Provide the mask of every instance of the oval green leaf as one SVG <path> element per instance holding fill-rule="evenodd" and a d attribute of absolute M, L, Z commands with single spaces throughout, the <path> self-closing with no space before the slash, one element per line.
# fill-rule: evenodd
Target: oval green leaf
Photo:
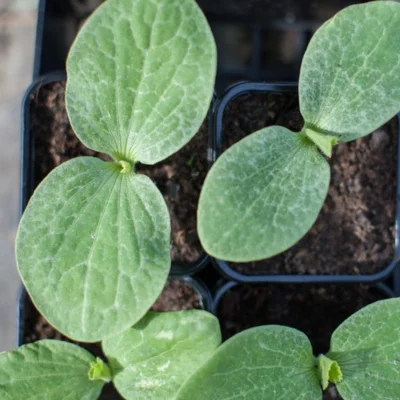
<path fill-rule="evenodd" d="M 109 0 L 92 15 L 79 34 L 70 52 L 67 62 L 68 81 L 66 98 L 68 114 L 74 130 L 84 144 L 92 149 L 110 154 L 117 159 L 153 164 L 171 155 L 188 142 L 198 130 L 206 116 L 213 93 L 216 70 L 216 50 L 212 33 L 204 16 L 194 0 Z"/>
<path fill-rule="evenodd" d="M 262 399 L 275 400 L 321 400 L 322 396 L 317 372 L 310 342 L 304 334 L 291 328 L 276 326 L 264 326 L 247 330 L 235 336 L 223 344 L 211 359 L 202 366 L 186 383 L 177 396 L 177 400 L 202 400 L 207 399 L 230 400 L 258 400 Z"/>
<path fill-rule="evenodd" d="M 170 226 L 168 210 L 161 194 L 147 176 L 121 173 L 121 167 L 114 163 L 106 163 L 95 158 L 81 157 L 70 161 L 53 170 L 34 193 L 21 220 L 16 241 L 16 258 L 21 277 L 34 303 L 49 322 L 67 336 L 80 341 L 97 341 L 125 330 L 142 318 L 161 292 L 169 271 L 170 263 Z"/>
<path fill-rule="evenodd" d="M 302 62 L 299 86 L 301 112 L 309 129 L 335 136 L 341 141 L 350 141 L 370 133 L 394 116 L 400 109 L 400 64 L 399 60 L 400 44 L 400 4 L 390 1 L 377 1 L 366 4 L 351 6 L 338 13 L 321 27 L 312 38 Z"/>
<path fill-rule="evenodd" d="M 165 313 L 150 313 L 131 329 L 117 336 L 103 341 L 103 350 L 110 362 L 114 375 L 113 383 L 123 397 L 128 400 L 166 399 L 173 400 L 184 381 L 212 356 L 221 342 L 221 335 L 218 320 L 210 314 L 203 311 L 195 310 Z"/>
<path fill-rule="evenodd" d="M 23 346 L 18 349 L 0 354 L 0 398 L 4 400 L 25 399 L 58 400 L 62 399 L 75 400 L 94 400 L 99 398 L 104 382 L 98 380 L 94 381 L 89 379 L 88 374 L 91 362 L 95 362 L 95 357 L 80 347 L 66 342 L 45 340 Z"/>
<path fill-rule="evenodd" d="M 211 169 L 205 181 L 199 202 L 198 217 L 198 230 L 201 241 L 206 251 L 214 257 L 231 261 L 248 261 L 266 258 L 282 252 L 297 242 L 311 227 L 318 215 L 327 194 L 330 177 L 329 165 L 318 151 L 315 145 L 302 135 L 294 133 L 282 127 L 274 126 L 259 131 L 245 138 L 227 150 L 216 162 Z"/>
<path fill-rule="evenodd" d="M 343 380 L 337 386 L 339 392 L 344 400 L 351 400 L 355 399 L 372 400 L 382 399 L 389 400 L 395 400 L 400 399 L 400 298 L 380 301 L 369 305 L 350 317 L 334 331 L 331 341 L 331 347 L 328 357 L 337 361 L 343 374 Z"/>

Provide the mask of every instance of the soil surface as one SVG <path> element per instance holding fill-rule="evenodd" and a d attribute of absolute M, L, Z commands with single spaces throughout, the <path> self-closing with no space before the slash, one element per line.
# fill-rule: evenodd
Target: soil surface
<path fill-rule="evenodd" d="M 152 166 L 138 165 L 137 172 L 146 174 L 154 181 L 165 198 L 171 218 L 171 260 L 176 263 L 195 263 L 203 253 L 197 232 L 197 206 L 202 186 L 208 170 L 207 154 L 208 150 L 208 120 L 206 120 L 194 138 L 179 151 L 163 161 Z"/>
<path fill-rule="evenodd" d="M 367 305 L 379 300 L 385 299 L 387 296 L 374 287 L 361 285 L 343 286 L 330 285 L 324 286 L 296 285 L 270 285 L 261 286 L 239 285 L 229 290 L 222 298 L 219 304 L 217 314 L 220 321 L 224 341 L 239 332 L 252 327 L 272 324 L 292 327 L 305 333 L 309 338 L 313 346 L 314 354 L 326 353 L 329 349 L 330 338 L 334 330 L 346 319 L 355 312 Z M 324 400 L 341 399 L 333 385 L 324 394 Z"/>
<path fill-rule="evenodd" d="M 234 270 L 247 274 L 370 274 L 380 271 L 389 265 L 394 255 L 394 239 L 397 169 L 397 122 L 392 120 L 370 135 L 349 143 L 341 143 L 334 147 L 332 158 L 328 161 L 331 167 L 331 181 L 327 198 L 317 220 L 311 229 L 298 243 L 288 250 L 270 259 L 247 263 L 229 263 Z M 289 95 L 252 94 L 240 96 L 229 104 L 224 114 L 222 149 L 227 148 L 249 134 L 269 125 L 282 125 L 295 131 L 301 130 L 303 123 L 298 110 L 297 98 Z"/>
<path fill-rule="evenodd" d="M 152 307 L 152 311 L 159 312 L 166 312 L 196 309 L 202 309 L 201 299 L 198 293 L 190 285 L 178 280 L 169 280 L 166 284 L 163 291 L 158 299 Z"/>
<path fill-rule="evenodd" d="M 200 191 L 208 169 L 207 153 L 208 149 L 208 128 L 206 120 L 203 125 L 193 139 L 181 150 L 164 161 L 152 166 L 137 165 L 138 173 L 145 173 L 153 180 L 163 195 L 168 207 L 171 218 L 171 258 L 174 263 L 191 263 L 197 261 L 202 254 L 202 248 L 197 235 L 196 224 L 196 211 Z M 38 184 L 52 169 L 66 161 L 78 156 L 95 156 L 107 161 L 111 161 L 109 156 L 90 150 L 81 143 L 73 131 L 69 122 L 65 106 L 65 82 L 57 82 L 42 86 L 36 94 L 32 96 L 31 111 L 31 130 L 34 142 L 36 156 L 34 170 L 35 183 Z"/>
<path fill-rule="evenodd" d="M 28 295 L 25 300 L 24 319 L 24 328 L 25 335 L 23 339 L 24 344 L 32 343 L 39 340 L 46 339 L 53 339 L 71 342 L 79 345 L 94 355 L 106 360 L 106 358 L 101 349 L 100 343 L 81 343 L 71 340 L 63 335 L 48 323 L 46 319 L 39 313 L 32 303 Z M 164 312 L 195 309 L 202 309 L 200 297 L 196 291 L 187 283 L 177 280 L 169 280 L 165 286 L 160 296 L 153 306 L 151 311 Z M 122 399 L 112 384 L 106 384 L 100 397 L 101 400 L 109 400 Z"/>

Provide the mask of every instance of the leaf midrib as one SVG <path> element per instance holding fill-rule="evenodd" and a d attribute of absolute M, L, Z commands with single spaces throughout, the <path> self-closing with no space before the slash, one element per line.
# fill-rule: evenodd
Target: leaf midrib
<path fill-rule="evenodd" d="M 137 146 L 135 141 L 130 150 L 128 148 L 128 144 L 131 136 L 132 130 L 134 124 L 137 105 L 137 101 L 140 96 L 141 89 L 145 80 L 145 73 L 148 67 L 149 57 L 148 58 L 149 52 L 152 48 L 154 33 L 154 25 L 156 24 L 159 14 L 160 7 L 157 4 L 156 9 L 156 13 L 153 20 L 152 25 L 148 47 L 145 51 L 142 64 L 141 75 L 139 82 L 137 86 L 135 98 L 133 102 L 130 120 L 129 122 L 128 131 L 126 136 L 124 152 L 126 157 L 131 157 L 130 152 L 135 160 L 137 157 L 137 161 L 140 161 L 135 152 Z M 119 133 L 122 139 L 122 132 Z M 132 35 L 133 37 L 133 31 Z"/>
<path fill-rule="evenodd" d="M 233 233 L 237 226 L 241 224 L 243 220 L 245 220 L 250 213 L 251 213 L 254 206 L 260 199 L 265 193 L 271 184 L 271 183 L 276 181 L 277 177 L 275 175 L 256 197 L 252 201 L 248 206 L 243 214 L 241 218 L 237 219 L 225 232 L 226 232 L 224 236 L 221 235 L 214 243 L 214 247 L 217 246 L 224 240 Z M 292 152 L 288 153 L 287 157 L 283 158 L 284 159 L 277 160 L 276 164 L 282 163 L 286 165 L 285 160 L 289 159 L 290 160 L 287 165 L 287 170 L 295 161 L 297 153 L 301 150 L 303 146 L 297 145 Z M 266 169 L 270 167 L 270 165 L 259 169 L 253 176 L 258 175 Z M 278 171 L 283 173 L 283 170 Z"/>
<path fill-rule="evenodd" d="M 93 242 L 90 249 L 87 259 L 87 265 L 85 277 L 83 284 L 84 291 L 83 292 L 83 298 L 81 319 L 82 327 L 82 332 L 86 334 L 86 320 L 85 315 L 87 311 L 87 293 L 88 287 L 87 280 L 90 273 L 91 260 L 94 252 L 95 245 L 98 240 L 98 232 L 102 222 L 105 213 L 109 205 L 111 197 L 114 193 L 115 187 L 119 179 L 123 179 L 118 175 L 116 175 L 114 184 L 113 185 L 108 196 L 103 209 L 98 219 L 97 225 L 95 229 Z"/>

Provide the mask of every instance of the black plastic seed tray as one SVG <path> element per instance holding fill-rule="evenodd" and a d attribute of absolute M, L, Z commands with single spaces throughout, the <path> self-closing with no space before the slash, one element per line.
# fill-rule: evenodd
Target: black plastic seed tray
<path fill-rule="evenodd" d="M 241 80 L 274 81 L 297 81 L 302 57 L 312 35 L 319 26 L 342 8 L 361 1 L 341 0 L 286 0 L 278 2 L 271 0 L 198 0 L 213 30 L 218 48 L 219 58 L 216 88 L 218 93 L 223 93 L 228 85 Z M 32 165 L 35 155 L 33 142 L 29 130 L 29 99 L 40 85 L 65 79 L 65 73 L 58 73 L 54 71 L 64 71 L 67 54 L 72 43 L 84 21 L 103 0 L 39 0 L 39 5 L 34 70 L 34 84 L 28 89 L 23 108 L 23 123 L 21 181 L 21 213 L 25 207 L 35 187 Z M 187 277 L 179 279 L 189 279 L 202 298 L 205 310 L 216 310 L 219 300 L 223 294 L 239 282 L 250 283 L 276 282 L 281 283 L 349 283 L 381 281 L 391 277 L 396 267 L 399 254 L 399 210 L 400 192 L 398 187 L 396 200 L 397 208 L 395 227 L 396 242 L 393 261 L 378 274 L 350 276 L 332 275 L 317 276 L 307 275 L 282 275 L 248 276 L 233 271 L 225 261 L 214 260 L 214 269 L 203 259 L 194 279 Z M 279 83 L 275 84 L 257 83 L 253 84 L 243 83 L 231 87 L 215 104 L 210 122 L 212 135 L 209 148 L 210 161 L 214 161 L 221 151 L 222 120 L 225 107 L 232 99 L 244 93 L 271 92 L 296 93 L 297 83 Z M 19 323 L 19 344 L 22 344 L 25 305 L 29 298 L 22 287 L 19 299 L 18 319 Z M 400 271 L 398 267 L 394 277 L 395 295 L 400 296 Z M 379 284 L 389 297 L 393 295 L 389 287 Z M 210 289 L 217 287 L 214 298 L 210 295 Z"/>
<path fill-rule="evenodd" d="M 297 0 L 286 0 L 277 2 L 272 0 L 197 0 L 203 10 L 212 28 L 217 44 L 219 57 L 217 81 L 217 90 L 222 92 L 227 85 L 242 80 L 297 80 L 302 56 L 313 33 L 323 22 L 331 17 L 338 11 L 346 6 L 361 2 L 350 0 Z M 54 71 L 63 70 L 69 49 L 79 29 L 89 15 L 103 0 L 40 0 L 35 59 L 34 78 Z"/>

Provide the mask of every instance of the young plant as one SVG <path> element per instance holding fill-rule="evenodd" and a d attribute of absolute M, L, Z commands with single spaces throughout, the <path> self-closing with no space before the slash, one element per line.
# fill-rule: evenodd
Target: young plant
<path fill-rule="evenodd" d="M 50 340 L 45 340 L 23 346 L 16 350 L 0 354 L 0 399 L 26 399 L 37 398 L 49 400 L 69 399 L 74 400 L 93 400 L 98 399 L 104 384 L 112 381 L 119 393 L 127 400 L 173 400 L 183 383 L 206 361 L 212 356 L 221 342 L 221 335 L 217 318 L 203 311 L 194 310 L 168 313 L 149 313 L 134 327 L 121 334 L 104 341 L 102 346 L 109 363 L 105 363 L 78 346 L 70 343 Z"/>
<path fill-rule="evenodd" d="M 154 302 L 165 284 L 170 267 L 170 223 L 167 207 L 159 191 L 149 178 L 135 173 L 135 163 L 154 164 L 166 158 L 186 144 L 198 130 L 207 113 L 213 92 L 216 69 L 216 52 L 214 40 L 206 19 L 194 0 L 108 0 L 94 12 L 81 31 L 71 49 L 67 63 L 68 77 L 66 99 L 68 113 L 73 129 L 82 142 L 91 149 L 109 154 L 115 161 L 107 163 L 92 157 L 82 157 L 71 160 L 52 171 L 34 193 L 21 220 L 16 242 L 16 257 L 21 278 L 34 303 L 47 320 L 65 335 L 80 341 L 98 341 L 123 331 L 141 319 Z"/>
<path fill-rule="evenodd" d="M 379 399 L 396 400 L 400 398 L 400 299 L 391 299 L 377 302 L 364 308 L 349 318 L 335 330 L 331 339 L 330 353 L 314 358 L 309 340 L 303 333 L 291 328 L 279 326 L 266 326 L 253 328 L 238 334 L 224 343 L 206 363 L 193 375 L 187 381 L 175 400 L 233 399 L 240 400 L 258 400 L 262 399 L 275 400 L 322 400 L 322 390 L 326 389 L 329 382 L 336 384 L 337 389 L 344 400 L 375 400 Z"/>
<path fill-rule="evenodd" d="M 299 85 L 300 111 L 306 123 L 299 134 L 279 126 L 268 127 L 250 135 L 228 149 L 214 164 L 205 181 L 200 198 L 198 213 L 198 231 L 203 246 L 208 253 L 217 258 L 235 262 L 243 262 L 271 257 L 289 248 L 304 236 L 316 220 L 327 195 L 330 178 L 330 168 L 324 156 L 329 157 L 335 144 L 354 140 L 372 132 L 396 114 L 400 109 L 400 4 L 390 1 L 378 1 L 346 8 L 324 24 L 316 33 L 309 44 L 302 63 Z"/>

